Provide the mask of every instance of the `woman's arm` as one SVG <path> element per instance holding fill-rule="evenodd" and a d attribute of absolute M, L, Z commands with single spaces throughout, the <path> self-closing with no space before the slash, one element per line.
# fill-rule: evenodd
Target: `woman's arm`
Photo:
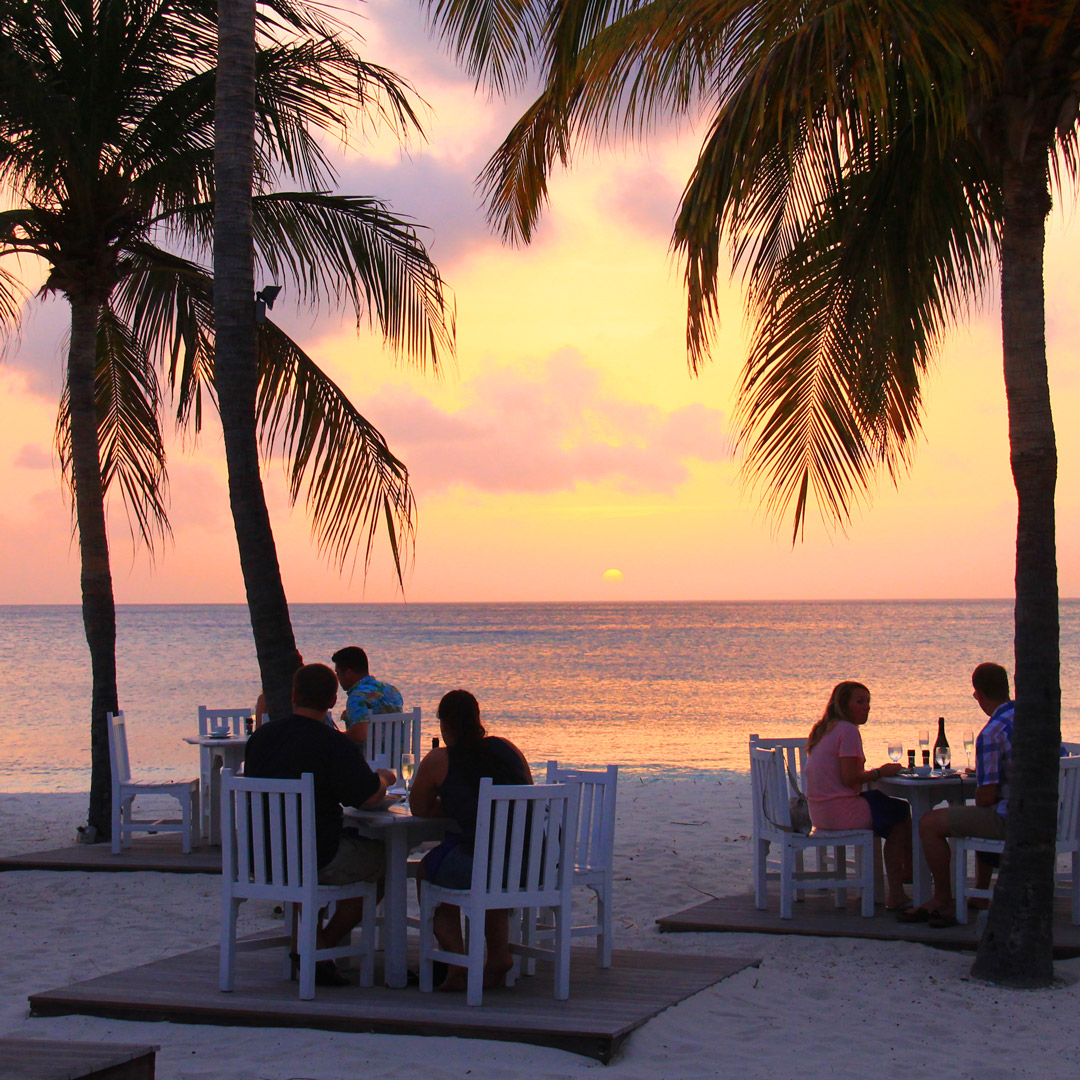
<path fill-rule="evenodd" d="M 431 749 L 422 760 L 417 768 L 410 791 L 409 805 L 414 816 L 426 818 L 438 818 L 444 816 L 438 793 L 438 789 L 446 779 L 449 763 L 448 752 L 445 747 Z"/>
<path fill-rule="evenodd" d="M 868 770 L 864 769 L 864 759 L 853 757 L 840 757 L 841 776 L 845 785 L 856 791 L 860 791 L 863 785 L 883 777 L 895 776 L 901 771 L 902 767 L 899 763 L 890 763 Z"/>

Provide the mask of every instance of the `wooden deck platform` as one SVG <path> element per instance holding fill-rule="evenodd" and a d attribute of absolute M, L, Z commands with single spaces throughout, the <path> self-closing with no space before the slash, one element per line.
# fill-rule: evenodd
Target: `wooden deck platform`
<path fill-rule="evenodd" d="M 0 857 L 0 871 L 19 870 L 35 870 L 109 872 L 153 871 L 179 873 L 221 874 L 221 846 L 202 845 L 186 855 L 182 853 L 180 834 L 170 833 L 134 837 L 130 846 L 117 855 L 112 854 L 110 844 L 77 844 L 61 849 Z"/>
<path fill-rule="evenodd" d="M 790 920 L 780 919 L 777 896 L 770 897 L 771 907 L 764 911 L 756 910 L 752 891 L 742 894 L 717 898 L 656 920 L 662 932 L 739 932 L 908 941 L 957 950 L 975 950 L 979 939 L 977 912 L 972 912 L 969 924 L 945 929 L 933 929 L 924 924 L 899 923 L 894 915 L 879 905 L 873 918 L 860 917 L 857 901 L 851 900 L 846 909 L 836 910 L 831 894 L 811 894 L 794 906 L 794 917 Z M 1055 899 L 1054 954 L 1058 960 L 1080 956 L 1080 928 L 1071 924 L 1068 898 L 1059 897 Z"/>
<path fill-rule="evenodd" d="M 119 1019 L 252 1026 L 301 1027 L 340 1031 L 482 1038 L 555 1047 L 607 1062 L 631 1032 L 662 1010 L 757 962 L 746 959 L 616 950 L 611 969 L 597 970 L 593 948 L 573 949 L 570 1000 L 553 1000 L 551 966 L 539 963 L 536 976 L 523 978 L 510 990 L 485 991 L 483 1006 L 470 1008 L 461 994 L 421 994 L 415 986 L 398 991 L 377 987 L 318 988 L 313 1001 L 300 1001 L 296 984 L 282 978 L 282 952 L 273 939 L 262 936 L 244 940 L 238 950 L 236 989 L 229 994 L 218 992 L 218 947 L 206 948 L 29 997 L 31 1016 L 79 1014 Z"/>
<path fill-rule="evenodd" d="M 0 1040 L 0 1069 L 5 1080 L 114 1080 L 155 1080 L 155 1056 L 159 1046 L 5 1038 Z"/>

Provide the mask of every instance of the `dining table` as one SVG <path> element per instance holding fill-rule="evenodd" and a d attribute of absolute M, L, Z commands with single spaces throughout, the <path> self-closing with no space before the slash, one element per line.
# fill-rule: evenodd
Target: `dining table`
<path fill-rule="evenodd" d="M 408 984 L 408 853 L 422 842 L 441 839 L 455 824 L 447 819 L 415 817 L 406 804 L 399 803 L 380 809 L 369 809 L 344 807 L 345 827 L 356 829 L 359 835 L 383 842 L 385 855 L 385 874 L 383 904 L 384 976 L 386 987 L 403 988 Z"/>
<path fill-rule="evenodd" d="M 209 734 L 183 737 L 186 743 L 200 747 L 202 760 L 200 801 L 201 835 L 207 843 L 219 845 L 221 841 L 220 811 L 220 777 L 222 768 L 230 768 L 236 775 L 242 772 L 245 750 L 248 739 L 246 734 L 230 734 L 226 736 Z"/>
<path fill-rule="evenodd" d="M 974 795 L 976 786 L 975 777 L 957 773 L 946 775 L 915 776 L 902 774 L 892 777 L 881 777 L 874 786 L 886 794 L 907 800 L 911 807 L 912 825 L 913 903 L 924 906 L 929 900 L 932 892 L 932 880 L 919 835 L 919 818 L 942 802 L 961 804 Z"/>

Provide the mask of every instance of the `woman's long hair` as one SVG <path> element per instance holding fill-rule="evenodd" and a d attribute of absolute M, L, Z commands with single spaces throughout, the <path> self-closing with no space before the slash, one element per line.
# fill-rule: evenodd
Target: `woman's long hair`
<path fill-rule="evenodd" d="M 471 693 L 462 689 L 449 692 L 442 697 L 437 710 L 437 716 L 447 733 L 452 735 L 455 745 L 460 747 L 475 748 L 485 737 L 486 731 L 480 719 L 480 712 L 477 700 Z"/>
<path fill-rule="evenodd" d="M 868 688 L 859 682 L 851 681 L 843 681 L 834 687 L 822 717 L 811 728 L 807 741 L 807 752 L 811 751 L 830 729 L 834 723 L 840 720 L 849 720 L 847 707 L 853 694 L 857 691 L 862 690 L 869 694 Z"/>

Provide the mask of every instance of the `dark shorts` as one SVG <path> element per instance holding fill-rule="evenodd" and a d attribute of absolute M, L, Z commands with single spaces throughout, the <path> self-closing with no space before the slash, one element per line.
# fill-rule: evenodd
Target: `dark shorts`
<path fill-rule="evenodd" d="M 422 864 L 425 879 L 445 888 L 468 890 L 472 883 L 473 853 L 472 846 L 461 843 L 460 834 L 450 833 L 440 844 L 425 855 Z"/>
<path fill-rule="evenodd" d="M 867 801 L 870 807 L 873 831 L 879 837 L 888 838 L 894 826 L 910 818 L 910 805 L 906 800 L 888 796 L 879 790 L 871 789 L 860 793 L 860 797 Z"/>

